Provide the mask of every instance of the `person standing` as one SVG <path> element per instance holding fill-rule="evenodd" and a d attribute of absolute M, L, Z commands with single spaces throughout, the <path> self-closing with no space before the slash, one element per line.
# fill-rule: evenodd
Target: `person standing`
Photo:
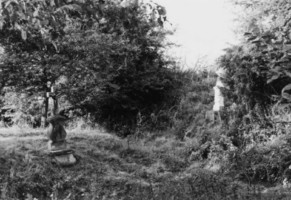
<path fill-rule="evenodd" d="M 224 83 L 223 84 L 223 80 L 225 77 L 225 71 L 221 68 L 219 68 L 216 72 L 217 76 L 218 76 L 216 81 L 216 85 L 213 87 L 214 91 L 214 103 L 213 107 L 214 117 L 214 121 L 218 121 L 221 122 L 222 120 L 221 116 L 225 106 L 224 97 L 222 93 L 222 88 L 224 88 L 226 87 Z"/>

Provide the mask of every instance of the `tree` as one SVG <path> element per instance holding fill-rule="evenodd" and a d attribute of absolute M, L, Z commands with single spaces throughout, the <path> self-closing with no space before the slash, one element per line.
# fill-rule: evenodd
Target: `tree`
<path fill-rule="evenodd" d="M 164 50 L 167 45 L 165 42 L 165 37 L 168 32 L 161 27 L 162 23 L 165 18 L 161 19 L 165 12 L 162 8 L 157 8 L 159 15 L 146 14 L 146 7 L 133 5 L 126 7 L 118 6 L 112 7 L 104 12 L 104 19 L 101 26 L 93 26 L 84 32 L 74 29 L 74 37 L 68 37 L 66 42 L 70 47 L 70 51 L 78 52 L 76 60 L 72 60 L 71 64 L 73 71 L 68 76 L 67 91 L 68 97 L 74 105 L 92 113 L 96 120 L 107 127 L 114 130 L 123 129 L 122 127 L 134 127 L 136 124 L 136 118 L 139 113 L 149 117 L 152 112 L 155 112 L 163 106 L 170 106 L 177 100 L 174 96 L 179 94 L 174 92 L 179 86 L 179 81 L 175 77 L 174 62 L 164 56 Z M 93 30 L 93 34 L 87 37 Z"/>
<path fill-rule="evenodd" d="M 290 11 L 291 5 L 290 1 L 263 1 L 250 0 L 241 2 L 237 1 L 236 3 L 243 7 L 249 16 L 241 22 L 244 32 L 244 41 L 238 46 L 229 48 L 226 53 L 220 60 L 220 65 L 227 69 L 229 83 L 232 87 L 232 91 L 240 103 L 245 105 L 247 111 L 250 112 L 258 107 L 261 112 L 252 112 L 257 114 L 262 113 L 264 119 L 270 112 L 271 106 L 278 102 L 286 101 L 290 101 L 290 96 L 287 92 L 290 87 L 291 75 L 289 66 L 291 61 L 291 34 L 290 30 L 291 22 L 291 15 Z"/>
<path fill-rule="evenodd" d="M 57 88 L 61 95 L 65 95 L 74 107 L 80 108 L 86 113 L 90 112 L 96 115 L 95 119 L 101 123 L 106 122 L 112 128 L 113 124 L 118 121 L 127 124 L 134 124 L 136 116 L 139 112 L 148 114 L 164 105 L 164 99 L 171 105 L 176 98 L 172 98 L 174 94 L 173 90 L 178 87 L 174 67 L 175 63 L 164 55 L 164 49 L 167 45 L 164 40 L 169 31 L 163 30 L 163 24 L 166 19 L 166 13 L 164 8 L 156 4 L 139 3 L 138 1 L 123 3 L 125 2 L 88 0 L 89 1 L 76 0 L 58 1 L 60 0 L 34 1 L 27 0 L 19 1 L 7 0 L 2 2 L 0 29 L 1 43 L 5 48 L 6 57 L 0 65 L 2 82 L 7 87 L 12 87 L 19 91 L 30 92 L 34 94 L 46 92 L 48 80 L 53 84 L 60 83 Z M 57 81 L 62 77 L 66 77 L 64 82 Z"/>
<path fill-rule="evenodd" d="M 69 5 L 65 4 L 61 1 L 14 1 L 9 0 L 1 2 L 1 13 L 0 28 L 1 44 L 5 49 L 5 56 L 1 65 L 1 73 L 2 87 L 13 87 L 18 91 L 32 93 L 37 95 L 41 92 L 45 98 L 43 115 L 46 119 L 48 107 L 48 99 L 46 98 L 47 84 L 49 81 L 53 83 L 57 80 L 63 69 L 60 66 L 66 61 L 66 57 L 62 56 L 58 54 L 57 44 L 61 37 L 65 34 L 63 30 L 66 25 L 67 8 Z"/>

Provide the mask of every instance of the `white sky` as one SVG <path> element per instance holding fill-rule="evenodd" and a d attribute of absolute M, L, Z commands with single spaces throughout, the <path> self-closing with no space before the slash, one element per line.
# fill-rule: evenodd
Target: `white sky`
<path fill-rule="evenodd" d="M 233 23 L 234 13 L 229 2 L 228 4 L 226 0 L 152 0 L 159 4 L 166 7 L 168 18 L 171 23 L 177 28 L 175 35 L 170 39 L 181 45 L 180 49 L 175 49 L 175 53 L 182 58 L 183 62 L 190 68 L 194 66 L 198 58 L 207 56 L 207 63 L 213 64 L 216 58 L 222 54 L 222 50 L 229 46 L 227 45 L 236 43 L 236 39 L 233 31 L 234 27 Z"/>

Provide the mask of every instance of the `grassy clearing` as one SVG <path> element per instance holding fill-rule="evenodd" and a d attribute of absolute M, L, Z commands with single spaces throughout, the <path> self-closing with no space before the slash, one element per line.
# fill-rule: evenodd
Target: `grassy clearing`
<path fill-rule="evenodd" d="M 75 166 L 68 168 L 63 168 L 53 163 L 46 150 L 46 144 L 47 140 L 42 131 L 29 132 L 23 131 L 18 138 L 8 136 L 15 136 L 16 132 L 9 130 L 5 133 L 1 134 L 7 134 L 0 142 L 0 174 L 1 200 L 22 199 L 29 200 L 34 198 L 39 199 L 61 200 L 70 199 L 108 199 L 112 200 L 127 199 L 219 199 L 276 199 L 280 197 L 288 199 L 284 190 L 280 189 L 264 191 L 263 187 L 245 185 L 227 177 L 222 176 L 219 172 L 215 173 L 203 168 L 208 164 L 203 162 L 197 163 L 188 161 L 187 151 L 196 141 L 179 142 L 171 138 L 160 137 L 152 141 L 143 140 L 131 141 L 129 147 L 127 141 L 100 131 L 69 131 L 68 143 L 75 152 L 78 162 Z"/>
<path fill-rule="evenodd" d="M 13 127 L 4 128 L 0 128 L 0 136 L 1 138 L 12 137 L 22 137 L 33 136 L 37 136 L 41 135 L 46 131 L 43 129 L 34 129 L 27 127 L 15 126 L 11 126 Z"/>

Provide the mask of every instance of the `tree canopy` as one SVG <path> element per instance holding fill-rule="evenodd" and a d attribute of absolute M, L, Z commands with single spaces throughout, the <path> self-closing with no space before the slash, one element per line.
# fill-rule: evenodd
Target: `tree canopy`
<path fill-rule="evenodd" d="M 69 0 L 65 1 L 53 0 L 25 0 L 19 1 L 5 0 L 1 2 L 0 37 L 0 44 L 6 49 L 0 65 L 1 86 L 12 87 L 19 91 L 34 94 L 43 94 L 47 89 L 47 81 L 56 85 L 58 94 L 63 96 L 75 107 L 81 108 L 85 113 L 94 113 L 95 119 L 101 123 L 112 124 L 121 121 L 127 124 L 135 124 L 136 115 L 141 112 L 148 115 L 166 104 L 170 105 L 177 100 L 175 90 L 181 85 L 174 72 L 175 62 L 165 55 L 164 51 L 168 45 L 164 37 L 172 31 L 164 30 L 163 25 L 166 21 L 166 10 L 161 6 L 154 3 L 144 3 L 137 1 L 125 1 Z"/>

